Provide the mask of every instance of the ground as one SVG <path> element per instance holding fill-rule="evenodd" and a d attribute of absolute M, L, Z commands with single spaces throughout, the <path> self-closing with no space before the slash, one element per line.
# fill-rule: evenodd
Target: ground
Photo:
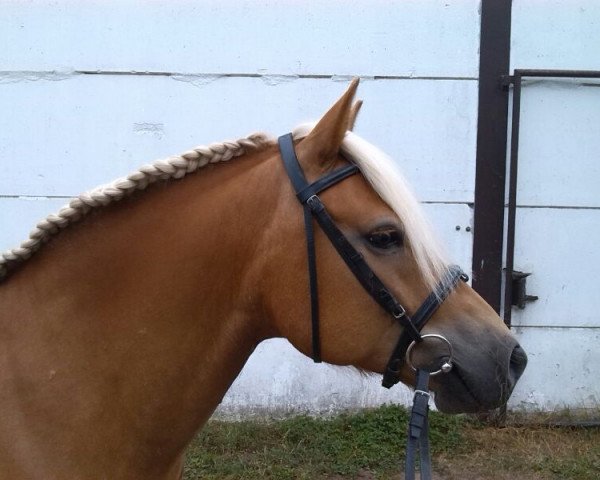
<path fill-rule="evenodd" d="M 211 422 L 195 440 L 189 451 L 185 474 L 185 480 L 234 480 L 238 479 L 309 480 L 401 480 L 407 413 L 402 407 L 387 406 L 377 409 L 325 419 L 317 419 L 304 416 L 269 422 Z M 538 418 L 526 425 L 512 425 L 500 427 L 465 416 L 449 416 L 433 413 L 431 417 L 431 439 L 435 480 L 481 479 L 492 480 L 525 480 L 560 479 L 595 480 L 600 479 L 600 427 L 550 426 L 547 417 L 541 423 Z"/>

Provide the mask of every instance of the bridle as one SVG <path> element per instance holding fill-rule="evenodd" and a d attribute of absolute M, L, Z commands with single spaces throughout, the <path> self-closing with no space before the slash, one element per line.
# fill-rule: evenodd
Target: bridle
<path fill-rule="evenodd" d="M 450 371 L 451 367 L 451 343 L 441 335 L 421 335 L 420 331 L 461 279 L 466 282 L 468 278 L 458 266 L 451 266 L 444 277 L 411 317 L 369 266 L 362 255 L 356 250 L 337 226 L 321 201 L 318 194 L 326 189 L 359 172 L 358 166 L 352 164 L 339 168 L 309 184 L 306 179 L 298 161 L 294 147 L 292 133 L 281 136 L 278 140 L 280 152 L 286 171 L 304 211 L 304 221 L 307 245 L 311 314 L 312 348 L 312 357 L 315 362 L 321 362 L 318 289 L 313 223 L 314 218 L 339 254 L 368 294 L 403 327 L 401 334 L 387 364 L 381 384 L 388 389 L 399 382 L 399 373 L 406 361 L 411 361 L 409 353 L 415 345 L 423 342 L 425 338 L 436 337 L 445 341 L 449 348 L 449 357 L 439 371 L 432 373 L 422 369 L 416 369 L 417 375 L 414 404 L 411 416 L 407 451 L 406 468 L 413 471 L 406 473 L 406 480 L 414 479 L 414 451 L 420 445 L 421 459 L 421 479 L 427 480 L 427 467 L 429 452 L 427 436 L 420 433 L 427 431 L 427 416 L 429 395 L 428 388 L 429 377 L 433 374 Z"/>
<path fill-rule="evenodd" d="M 412 342 L 420 343 L 423 339 L 420 331 L 460 280 L 469 280 L 458 266 L 450 266 L 447 274 L 411 317 L 369 266 L 361 255 L 353 246 L 335 224 L 318 196 L 320 192 L 359 172 L 357 165 L 351 164 L 334 171 L 309 184 L 306 180 L 298 161 L 293 144 L 292 133 L 280 137 L 278 141 L 283 162 L 298 199 L 303 206 L 308 258 L 308 263 L 311 303 L 312 343 L 312 357 L 315 362 L 321 362 L 320 345 L 317 279 L 313 224 L 313 216 L 349 268 L 370 296 L 385 310 L 404 327 L 402 332 L 389 360 L 383 378 L 382 385 L 388 389 L 400 381 L 398 375 L 405 362 L 405 355 Z"/>

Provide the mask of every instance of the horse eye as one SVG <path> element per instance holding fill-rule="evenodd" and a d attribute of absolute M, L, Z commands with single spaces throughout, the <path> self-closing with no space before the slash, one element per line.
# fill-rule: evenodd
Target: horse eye
<path fill-rule="evenodd" d="M 367 237 L 368 242 L 374 247 L 380 249 L 388 249 L 402 245 L 402 237 L 400 233 L 396 230 L 387 230 L 383 231 L 378 231 L 370 233 Z"/>

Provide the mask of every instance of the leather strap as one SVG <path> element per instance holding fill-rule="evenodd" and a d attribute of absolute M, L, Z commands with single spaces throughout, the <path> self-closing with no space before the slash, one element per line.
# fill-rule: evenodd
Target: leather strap
<path fill-rule="evenodd" d="M 317 196 L 313 196 L 307 202 L 315 218 L 349 268 L 370 296 L 383 308 L 402 324 L 409 337 L 416 341 L 420 341 L 420 334 L 402 306 L 367 264 L 362 255 L 352 245 L 338 228 L 333 221 L 320 200 Z"/>
<path fill-rule="evenodd" d="M 409 422 L 408 437 L 406 450 L 405 469 L 405 480 L 415 480 L 416 462 L 416 454 L 419 450 L 420 460 L 420 480 L 431 480 L 431 467 L 430 452 L 428 436 L 428 424 L 429 400 L 430 396 L 429 389 L 429 380 L 430 374 L 426 370 L 418 369 L 417 373 L 415 391 Z"/>
<path fill-rule="evenodd" d="M 309 284 L 311 308 L 311 326 L 312 358 L 315 363 L 321 363 L 320 329 L 319 316 L 318 286 L 317 279 L 316 255 L 314 239 L 313 220 L 310 209 L 305 205 L 303 205 L 304 221 L 306 235 L 308 268 L 309 276 Z"/>
<path fill-rule="evenodd" d="M 291 133 L 279 137 L 278 141 L 281 155 L 283 160 L 284 166 L 296 193 L 298 199 L 303 206 L 311 196 L 315 195 L 336 184 L 348 177 L 359 172 L 358 166 L 352 164 L 345 166 L 330 173 L 310 184 L 307 181 L 298 161 L 293 144 L 293 138 Z"/>

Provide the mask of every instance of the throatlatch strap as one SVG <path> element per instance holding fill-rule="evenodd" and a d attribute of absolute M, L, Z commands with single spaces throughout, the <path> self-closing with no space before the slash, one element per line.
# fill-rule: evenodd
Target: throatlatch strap
<path fill-rule="evenodd" d="M 310 209 L 305 205 L 303 205 L 304 220 L 307 245 L 307 254 L 309 278 L 309 283 L 311 307 L 312 350 L 312 358 L 315 363 L 321 363 L 321 357 L 319 319 L 319 307 L 318 294 L 317 273 L 313 223 L 312 215 Z"/>
<path fill-rule="evenodd" d="M 431 480 L 431 465 L 428 435 L 428 416 L 429 406 L 428 404 L 430 396 L 428 387 L 430 374 L 426 370 L 418 369 L 417 373 L 415 391 L 409 424 L 408 438 L 406 450 L 405 469 L 405 480 L 414 480 L 416 467 L 416 454 L 418 449 L 420 457 L 420 480 Z"/>
<path fill-rule="evenodd" d="M 312 357 L 315 363 L 321 363 L 319 308 L 316 257 L 312 212 L 307 203 L 308 199 L 351 175 L 358 173 L 358 168 L 354 165 L 350 165 L 337 170 L 326 176 L 319 179 L 312 184 L 308 184 L 299 164 L 293 145 L 293 139 L 290 133 L 279 138 L 279 146 L 284 165 L 298 198 L 302 204 L 303 208 L 307 247 L 307 256 L 309 279 L 310 300 L 311 304 Z"/>

